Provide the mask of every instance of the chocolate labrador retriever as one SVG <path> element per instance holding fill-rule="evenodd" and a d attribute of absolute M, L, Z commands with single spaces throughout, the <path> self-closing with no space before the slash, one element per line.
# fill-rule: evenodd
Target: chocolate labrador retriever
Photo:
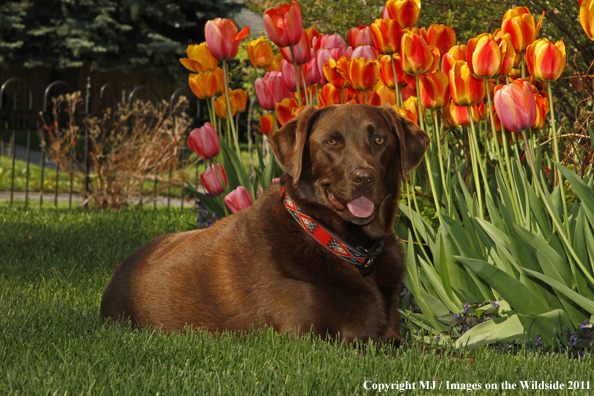
<path fill-rule="evenodd" d="M 349 343 L 355 339 L 398 342 L 398 300 L 405 269 L 403 251 L 393 232 L 401 177 L 419 165 L 429 141 L 427 134 L 391 108 L 348 104 L 317 109 L 310 107 L 271 136 L 271 145 L 278 161 L 286 172 L 278 183 L 273 183 L 252 206 L 220 221 L 207 229 L 160 236 L 140 248 L 117 267 L 102 297 L 101 314 L 103 319 L 129 318 L 134 325 L 157 327 L 169 331 L 192 325 L 212 332 L 226 330 L 247 330 L 271 325 L 278 333 L 290 330 L 302 334 L 311 331 L 320 336 L 337 336 Z"/>

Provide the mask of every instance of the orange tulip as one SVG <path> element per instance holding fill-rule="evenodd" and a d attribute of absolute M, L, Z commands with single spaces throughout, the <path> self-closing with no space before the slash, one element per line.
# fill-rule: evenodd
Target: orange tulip
<path fill-rule="evenodd" d="M 468 106 L 456 106 L 452 100 L 449 107 L 449 114 L 454 125 L 461 126 L 466 126 L 471 124 L 469 115 Z M 478 105 L 471 106 L 472 119 L 474 124 L 478 124 L 481 120 Z"/>
<path fill-rule="evenodd" d="M 292 113 L 293 109 L 299 108 L 298 101 L 294 98 L 285 98 L 280 102 L 276 104 L 275 109 L 275 115 L 276 119 L 281 126 L 288 122 L 294 117 Z"/>
<path fill-rule="evenodd" d="M 313 42 L 314 38 L 318 38 L 318 39 L 323 35 L 317 31 L 314 27 L 310 27 L 308 28 L 303 30 L 306 35 L 311 48 L 313 48 Z"/>
<path fill-rule="evenodd" d="M 413 97 L 417 97 L 417 94 L 415 88 L 407 84 L 401 91 L 401 93 L 403 101 L 406 101 L 408 98 Z"/>
<path fill-rule="evenodd" d="M 214 57 L 221 60 L 231 59 L 237 55 L 239 44 L 250 34 L 250 30 L 248 26 L 244 27 L 238 34 L 238 30 L 233 20 L 220 18 L 215 19 L 207 22 L 205 26 L 205 36 L 208 47 Z"/>
<path fill-rule="evenodd" d="M 415 123 L 417 123 L 419 118 L 418 99 L 416 96 L 410 96 L 409 98 L 404 101 L 404 109 L 408 110 L 411 114 L 412 113 L 415 119 Z"/>
<path fill-rule="evenodd" d="M 218 117 L 223 119 L 227 119 L 227 106 L 226 97 L 224 93 L 223 95 L 219 96 L 215 101 L 215 112 Z M 233 93 L 231 89 L 228 90 L 229 97 L 229 101 L 231 109 L 231 117 L 235 116 L 237 109 L 234 99 Z"/>
<path fill-rule="evenodd" d="M 542 81 L 555 81 L 560 77 L 564 69 L 566 62 L 566 55 L 564 43 L 562 41 L 558 41 L 554 44 L 547 39 L 540 39 L 535 41 L 526 48 L 526 64 L 531 75 L 536 79 Z"/>
<path fill-rule="evenodd" d="M 246 90 L 241 89 L 238 89 L 231 91 L 231 95 L 230 97 L 234 103 L 236 107 L 236 111 L 241 113 L 245 111 L 246 110 L 247 102 L 248 95 Z"/>
<path fill-rule="evenodd" d="M 501 34 L 509 33 L 515 50 L 518 54 L 525 51 L 528 46 L 533 42 L 534 42 L 540 30 L 545 13 L 543 11 L 542 16 L 536 24 L 535 23 L 534 17 L 526 7 L 516 7 L 516 8 L 508 10 L 504 15 L 501 27 Z"/>
<path fill-rule="evenodd" d="M 272 59 L 272 61 L 270 65 L 266 68 L 266 72 L 277 71 L 281 70 L 282 60 L 283 62 L 284 58 L 281 54 L 275 54 Z"/>
<path fill-rule="evenodd" d="M 442 58 L 456 43 L 456 36 L 455 32 L 451 27 L 441 24 L 434 24 L 429 27 L 427 31 L 427 44 L 431 46 L 435 46 L 439 51 Z"/>
<path fill-rule="evenodd" d="M 266 114 L 260 117 L 260 127 L 254 126 L 257 130 L 258 130 L 263 134 L 267 136 L 271 136 L 269 135 L 274 132 L 273 122 L 276 122 L 275 117 L 271 114 Z M 277 127 L 278 127 L 278 123 L 277 122 Z"/>
<path fill-rule="evenodd" d="M 273 59 L 273 51 L 271 46 L 269 42 L 263 36 L 257 39 L 250 42 L 246 47 L 247 51 L 250 61 L 255 68 L 266 68 L 272 63 Z"/>
<path fill-rule="evenodd" d="M 401 60 L 403 72 L 409 74 L 422 74 L 428 72 L 435 64 L 435 58 L 437 58 L 437 62 L 439 62 L 439 51 L 434 47 L 429 47 L 421 37 L 417 35 L 409 33 L 405 33 L 402 37 L 402 43 L 401 52 L 402 60 Z"/>
<path fill-rule="evenodd" d="M 497 76 L 504 76 L 510 73 L 514 66 L 516 62 L 516 54 L 515 50 L 511 41 L 511 36 L 507 33 L 495 38 L 496 41 L 498 41 L 499 48 L 501 52 L 502 61 Z"/>
<path fill-rule="evenodd" d="M 503 60 L 500 47 L 494 38 L 489 33 L 485 33 L 468 41 L 466 52 L 466 57 L 470 71 L 475 76 L 482 79 L 491 78 L 497 75 L 501 67 Z"/>
<path fill-rule="evenodd" d="M 419 76 L 419 84 L 421 103 L 423 107 L 430 109 L 436 109 L 441 108 L 447 105 L 450 99 L 449 79 L 447 75 L 440 71 L 435 72 L 435 73 Z"/>
<path fill-rule="evenodd" d="M 344 57 L 341 58 L 335 61 L 332 57 L 328 61 L 323 67 L 324 74 L 327 80 L 333 85 L 338 88 L 343 88 L 349 84 L 348 80 L 343 76 L 348 74 L 348 67 L 350 60 Z"/>
<path fill-rule="evenodd" d="M 470 68 L 467 62 L 463 61 L 456 61 L 449 73 L 450 89 L 452 100 L 457 106 L 469 106 L 482 102 L 485 96 L 485 85 L 484 81 L 473 76 L 470 72 Z"/>
<path fill-rule="evenodd" d="M 196 73 L 203 72 L 207 70 L 214 70 L 217 66 L 218 61 L 211 53 L 208 48 L 206 42 L 196 45 L 189 45 L 187 48 L 187 52 L 188 58 L 184 58 L 180 59 L 180 61 L 184 67 Z"/>
<path fill-rule="evenodd" d="M 400 114 L 400 116 L 408 119 L 418 126 L 418 120 L 415 114 L 410 111 L 406 109 L 399 108 L 395 106 L 391 106 Z"/>
<path fill-rule="evenodd" d="M 190 74 L 189 79 L 189 84 L 192 91 L 199 99 L 207 99 L 223 92 L 224 91 L 223 70 L 217 67 L 216 70 L 207 70 L 201 73 L 195 74 Z"/>
<path fill-rule="evenodd" d="M 414 26 L 416 23 L 420 14 L 421 4 L 420 0 L 388 0 L 385 6 L 385 11 L 390 19 L 396 19 L 400 25 L 403 28 Z"/>
<path fill-rule="evenodd" d="M 580 23 L 588 37 L 592 40 L 594 40 L 594 0 L 580 0 L 580 8 L 579 17 Z"/>
<path fill-rule="evenodd" d="M 320 107 L 324 107 L 337 104 L 346 103 L 354 97 L 355 92 L 351 87 L 347 87 L 342 90 L 342 95 L 343 97 L 341 102 L 341 90 L 330 83 L 324 85 L 320 91 L 320 94 L 318 98 Z"/>
<path fill-rule="evenodd" d="M 375 85 L 378 78 L 380 65 L 377 59 L 375 59 L 368 61 L 365 58 L 361 57 L 359 58 L 351 59 L 348 65 L 347 73 L 339 69 L 339 73 L 341 73 L 343 78 L 347 80 L 349 84 L 353 89 L 362 91 L 372 89 Z"/>
<path fill-rule="evenodd" d="M 389 55 L 385 55 L 379 58 L 380 64 L 380 71 L 379 78 L 385 85 L 391 89 L 395 89 L 395 83 L 393 71 L 396 70 L 397 80 L 398 86 L 403 87 L 407 85 L 407 81 L 405 80 L 404 75 L 401 68 L 401 58 L 399 54 L 394 54 L 394 70 L 392 67 L 392 62 Z"/>
<path fill-rule="evenodd" d="M 382 54 L 391 54 L 399 52 L 401 47 L 401 40 L 403 32 L 397 21 L 393 19 L 376 19 L 375 22 L 370 25 L 375 49 Z"/>
<path fill-rule="evenodd" d="M 282 4 L 276 8 L 272 8 L 266 11 L 263 17 L 264 26 L 271 40 L 279 47 L 285 47 L 295 45 L 301 40 L 302 32 L 302 16 L 300 6 L 296 1 L 292 1 L 291 4 Z"/>
<path fill-rule="evenodd" d="M 441 70 L 448 75 L 452 67 L 455 62 L 460 60 L 467 61 L 466 55 L 467 45 L 455 45 L 443 56 L 442 61 Z"/>
<path fill-rule="evenodd" d="M 549 111 L 549 101 L 547 97 L 541 96 L 539 93 L 534 95 L 537 116 L 534 122 L 531 126 L 532 130 L 542 130 L 545 125 L 546 117 Z"/>
<path fill-rule="evenodd" d="M 396 91 L 387 87 L 380 79 L 372 90 L 379 96 L 382 105 L 388 103 L 391 105 L 396 105 Z"/>

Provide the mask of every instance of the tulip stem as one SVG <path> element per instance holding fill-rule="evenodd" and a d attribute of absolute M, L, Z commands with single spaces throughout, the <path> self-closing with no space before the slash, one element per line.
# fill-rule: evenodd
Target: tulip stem
<path fill-rule="evenodd" d="M 311 105 L 310 98 L 308 95 L 307 89 L 307 85 L 305 80 L 304 69 L 303 71 L 303 66 L 299 67 L 298 65 L 298 70 L 300 71 L 301 77 L 299 77 L 303 79 L 304 87 L 304 91 L 306 103 L 306 105 Z M 297 81 L 297 78 L 296 79 Z"/>
<path fill-rule="evenodd" d="M 299 107 L 303 106 L 302 105 L 301 93 L 300 84 L 300 80 L 299 76 L 298 69 L 295 56 L 294 47 L 295 46 L 291 45 L 290 50 L 294 67 L 294 71 L 296 84 L 297 94 L 297 98 Z"/>
<path fill-rule="evenodd" d="M 482 195 L 480 181 L 478 174 L 478 167 L 476 158 L 478 154 L 475 150 L 474 139 L 473 137 L 474 133 L 474 124 L 472 118 L 472 111 L 469 105 L 468 107 L 469 115 L 471 122 L 472 127 L 471 131 L 468 135 L 469 145 L 470 146 L 471 162 L 473 172 L 473 176 L 475 185 L 475 190 L 478 198 L 479 204 L 479 218 L 484 219 L 482 207 Z"/>
<path fill-rule="evenodd" d="M 555 117 L 553 99 L 551 85 L 550 81 L 547 85 L 550 106 L 551 120 L 551 127 L 553 132 L 554 152 L 555 160 L 557 163 L 561 163 L 560 159 Z M 567 221 L 568 216 L 567 207 L 564 188 L 564 184 L 563 177 L 559 169 L 556 166 L 556 178 L 559 184 L 560 191 L 561 195 L 561 199 L 563 206 L 564 217 L 566 221 L 566 230 L 568 238 L 570 238 L 569 225 Z"/>
<path fill-rule="evenodd" d="M 210 98 L 210 105 L 209 109 L 212 111 L 211 116 L 211 122 L 216 131 L 219 132 L 219 136 L 220 134 L 220 132 L 217 123 L 217 118 L 215 108 L 215 100 L 214 96 Z M 208 99 L 207 102 L 208 104 Z"/>
<path fill-rule="evenodd" d="M 435 138 L 438 151 L 438 159 L 440 170 L 441 177 L 441 181 L 446 198 L 447 205 L 448 215 L 451 208 L 450 202 L 450 198 L 447 186 L 450 183 L 446 183 L 444 167 L 443 166 L 443 157 L 440 138 L 441 136 L 441 129 L 439 126 L 439 121 L 437 116 L 437 112 L 433 111 L 433 118 L 435 126 Z M 443 127 L 443 124 L 440 125 Z"/>
<path fill-rule="evenodd" d="M 542 200 L 550 215 L 554 225 L 557 229 L 558 233 L 565 245 L 566 249 L 584 273 L 585 275 L 592 285 L 594 285 L 594 278 L 591 274 L 591 270 L 586 268 L 577 255 L 574 250 L 565 231 L 564 231 L 557 214 L 552 209 L 541 185 L 535 168 L 533 154 L 531 150 L 526 150 L 526 153 L 529 165 L 533 174 L 533 180 L 542 197 Z M 524 140 L 528 145 L 528 139 L 525 130 L 521 132 Z"/>
<path fill-rule="evenodd" d="M 504 176 L 504 180 L 509 182 L 508 189 L 513 197 L 512 201 L 512 205 L 514 209 L 514 214 L 518 222 L 520 220 L 519 215 L 520 214 L 519 207 L 517 201 L 518 198 L 516 194 L 515 185 L 515 181 L 513 176 L 512 165 L 512 160 L 510 156 L 509 149 L 509 136 L 506 136 L 504 128 L 502 124 L 501 128 L 503 148 L 504 148 L 505 163 L 506 167 L 506 172 L 502 172 L 502 174 L 508 173 Z"/>
<path fill-rule="evenodd" d="M 233 118 L 231 111 L 231 107 L 229 95 L 228 69 L 228 60 L 223 60 L 224 78 L 225 91 L 224 94 L 226 99 L 227 113 L 227 120 L 231 127 L 232 137 L 234 141 L 238 157 L 241 158 L 240 150 L 238 142 L 238 138 L 234 123 Z"/>
<path fill-rule="evenodd" d="M 413 231 L 414 234 L 425 257 L 428 261 L 428 262 L 432 262 L 429 257 L 423 246 L 422 241 L 417 232 L 413 215 L 411 203 L 411 194 L 410 192 L 408 176 L 407 176 L 404 181 L 406 185 L 409 214 L 409 219 L 411 223 Z M 418 210 L 417 208 L 417 212 L 418 214 Z M 414 190 L 413 193 L 414 195 Z"/>
<path fill-rule="evenodd" d="M 363 90 L 365 102 L 365 104 L 368 104 L 368 100 L 366 92 L 366 90 Z"/>
<path fill-rule="evenodd" d="M 396 103 L 397 107 L 402 108 L 403 108 L 402 99 L 398 82 L 394 59 L 393 54 L 390 54 L 391 63 L 394 77 L 394 82 L 396 93 Z"/>
<path fill-rule="evenodd" d="M 425 130 L 424 121 L 424 110 L 423 110 L 420 98 L 420 90 L 419 79 L 417 74 L 415 74 L 415 79 L 417 96 L 417 100 L 419 116 L 419 124 L 422 130 Z"/>
<path fill-rule="evenodd" d="M 524 52 L 521 52 L 521 73 L 522 79 L 525 79 L 525 67 L 524 56 Z"/>

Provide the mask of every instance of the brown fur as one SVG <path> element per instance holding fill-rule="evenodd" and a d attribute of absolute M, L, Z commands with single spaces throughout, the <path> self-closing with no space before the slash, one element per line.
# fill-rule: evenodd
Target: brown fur
<path fill-rule="evenodd" d="M 244 331 L 269 325 L 279 332 L 291 330 L 306 334 L 313 327 L 315 334 L 337 336 L 348 342 L 358 339 L 398 341 L 398 300 L 405 268 L 403 252 L 392 231 L 397 207 L 401 177 L 418 165 L 429 142 L 427 135 L 388 106 L 380 108 L 366 105 L 340 105 L 321 109 L 309 108 L 272 136 L 271 144 L 279 162 L 287 172 L 278 183 L 273 183 L 254 205 L 220 221 L 208 229 L 161 236 L 144 245 L 117 267 L 102 297 L 101 316 L 106 319 L 130 318 L 135 325 L 159 327 L 169 331 L 180 329 L 187 325 L 201 326 L 211 332 L 226 330 Z M 281 199 L 281 185 L 301 209 L 351 245 L 369 247 L 379 240 L 385 240 L 385 248 L 377 260 L 372 275 L 365 277 L 353 265 L 332 255 L 302 229 L 286 209 Z M 374 213 L 367 219 L 355 218 L 344 205 L 363 194 L 375 204 Z M 328 191 L 339 202 L 335 205 L 330 201 Z M 376 144 L 375 137 L 385 138 L 383 144 Z M 338 144 L 328 145 L 328 139 L 334 139 Z M 360 183 L 361 173 L 369 183 Z"/>

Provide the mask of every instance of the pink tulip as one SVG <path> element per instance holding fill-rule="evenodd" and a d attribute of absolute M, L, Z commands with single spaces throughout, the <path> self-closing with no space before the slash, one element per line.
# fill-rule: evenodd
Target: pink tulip
<path fill-rule="evenodd" d="M 296 83 L 295 72 L 293 64 L 283 60 L 281 64 L 282 79 L 286 88 L 292 92 L 296 92 Z M 298 68 L 300 87 L 304 87 L 305 85 L 303 80 L 303 76 L 301 76 L 301 68 L 307 65 L 302 65 Z"/>
<path fill-rule="evenodd" d="M 283 4 L 278 7 L 267 10 L 263 17 L 264 26 L 271 40 L 279 47 L 285 47 L 295 45 L 301 40 L 302 34 L 302 18 L 300 6 L 296 1 L 292 1 L 291 4 Z"/>
<path fill-rule="evenodd" d="M 513 132 L 519 132 L 533 125 L 537 116 L 537 112 L 532 88 L 529 82 L 520 78 L 507 85 L 496 87 L 494 99 L 494 105 L 501 122 L 506 129 Z"/>
<path fill-rule="evenodd" d="M 311 49 L 309 41 L 305 31 L 303 31 L 301 39 L 297 44 L 293 46 L 293 50 L 295 54 L 296 63 L 299 65 L 308 62 L 311 58 Z M 283 47 L 279 48 L 280 52 L 285 60 L 292 63 L 293 61 L 291 51 L 291 47 Z"/>
<path fill-rule="evenodd" d="M 204 171 L 200 176 L 201 181 L 203 185 L 210 194 L 215 195 L 223 192 L 224 190 L 219 180 L 219 176 L 226 186 L 227 184 L 228 186 L 226 174 L 222 166 L 218 164 L 213 164 Z"/>
<path fill-rule="evenodd" d="M 341 36 L 337 34 L 327 34 L 319 37 L 314 38 L 312 41 L 312 47 L 316 52 L 321 49 L 325 49 L 340 48 L 346 49 L 347 47 L 345 40 Z"/>
<path fill-rule="evenodd" d="M 261 106 L 265 110 L 275 110 L 275 104 L 281 101 L 285 98 L 292 97 L 292 93 L 288 90 L 283 81 L 281 71 L 274 71 L 266 73 L 264 79 L 260 78 L 256 79 L 255 84 L 256 93 Z"/>
<path fill-rule="evenodd" d="M 362 25 L 351 29 L 348 34 L 348 39 L 350 47 L 355 48 L 361 45 L 374 45 L 372 30 L 369 26 Z"/>
<path fill-rule="evenodd" d="M 188 136 L 188 145 L 191 150 L 195 152 L 198 156 L 204 160 L 210 159 L 214 157 L 219 153 L 220 147 L 219 137 L 213 127 L 209 122 L 206 122 L 203 127 L 194 129 Z"/>
<path fill-rule="evenodd" d="M 365 58 L 368 62 L 372 60 L 377 59 L 378 55 L 376 50 L 373 46 L 367 45 L 361 45 L 354 49 L 352 55 L 351 54 L 351 59 L 355 59 L 361 57 Z"/>
<path fill-rule="evenodd" d="M 213 56 L 218 59 L 221 60 L 231 59 L 237 55 L 239 45 L 250 33 L 249 27 L 245 27 L 238 33 L 237 27 L 233 21 L 228 19 L 217 18 L 207 22 L 205 28 L 205 35 L 208 48 Z"/>
<path fill-rule="evenodd" d="M 229 208 L 233 214 L 252 205 L 253 203 L 252 198 L 250 194 L 247 189 L 242 186 L 240 186 L 225 196 L 224 200 L 226 204 Z"/>

